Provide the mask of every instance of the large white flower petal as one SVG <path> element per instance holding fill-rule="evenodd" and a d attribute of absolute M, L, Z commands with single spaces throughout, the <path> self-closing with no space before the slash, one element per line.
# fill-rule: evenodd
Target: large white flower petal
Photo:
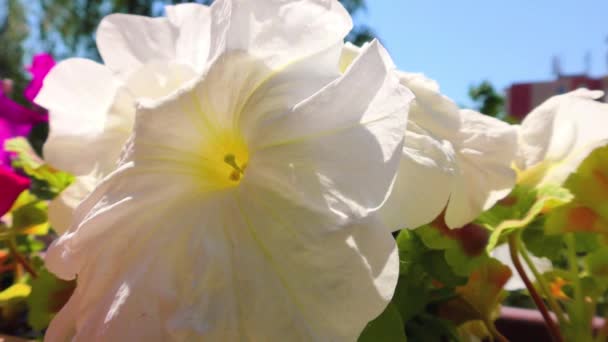
<path fill-rule="evenodd" d="M 411 73 L 399 72 L 400 81 L 415 93 L 415 97 L 409 112 L 408 125 L 405 137 L 403 151 L 396 181 L 390 197 L 380 211 L 380 215 L 387 226 L 394 230 L 405 228 L 416 228 L 432 221 L 445 209 L 451 192 L 457 169 L 456 160 L 458 156 L 454 146 L 457 142 L 458 133 L 461 123 L 458 114 L 458 107 L 448 98 L 440 94 L 437 84 L 423 75 Z"/>
<path fill-rule="evenodd" d="M 58 64 L 45 78 L 43 87 L 34 101 L 49 110 L 50 128 L 49 137 L 44 147 L 44 158 L 55 167 L 79 175 L 89 174 L 94 171 L 99 172 L 112 168 L 115 164 L 123 144 L 131 128 L 134 112 L 132 100 L 119 86 L 108 69 L 101 65 L 85 59 L 69 59 Z"/>
<path fill-rule="evenodd" d="M 547 156 L 561 158 L 568 152 L 563 150 L 570 148 L 576 137 L 576 128 L 572 126 L 578 121 L 579 114 L 574 112 L 578 110 L 582 112 L 580 115 L 589 116 L 583 106 L 590 105 L 594 107 L 593 101 L 604 94 L 600 91 L 592 91 L 585 89 L 580 89 L 569 93 L 552 97 L 533 110 L 522 122 L 520 130 L 520 148 L 517 164 L 520 169 L 526 169 L 545 160 Z M 553 130 L 562 130 L 556 132 Z"/>
<path fill-rule="evenodd" d="M 196 72 L 202 72 L 205 68 L 208 62 L 210 47 L 211 11 L 209 7 L 191 3 L 172 6 L 165 6 L 167 17 L 173 25 L 179 28 L 179 36 L 176 42 L 176 61 L 181 64 L 192 66 Z"/>
<path fill-rule="evenodd" d="M 412 95 L 406 88 L 401 86 L 393 71 L 393 64 L 383 48 L 375 41 L 354 63 L 347 73 L 310 98 L 296 106 L 290 113 L 263 121 L 253 140 L 252 172 L 270 184 L 317 208 L 329 207 L 335 213 L 342 216 L 363 215 L 378 208 L 385 200 L 397 169 L 406 125 L 408 108 Z"/>
<path fill-rule="evenodd" d="M 346 42 L 343 47 L 339 63 L 339 68 L 342 73 L 346 72 L 347 69 L 351 66 L 354 61 L 361 53 L 363 48 L 366 48 L 369 42 L 364 43 L 362 47 L 359 47 L 349 42 Z"/>
<path fill-rule="evenodd" d="M 380 214 L 387 226 L 394 230 L 405 228 L 416 228 L 432 221 L 445 209 L 452 190 L 452 184 L 455 180 L 458 154 L 454 146 L 458 140 L 458 134 L 461 124 L 458 114 L 458 108 L 454 102 L 439 93 L 439 89 L 436 83 L 421 74 L 399 72 L 400 81 L 415 93 L 415 98 L 409 111 L 408 124 L 400 166 L 394 188 L 389 199 L 381 209 Z"/>
<path fill-rule="evenodd" d="M 101 56 L 108 67 L 124 79 L 134 70 L 147 63 L 154 62 L 176 60 L 176 47 L 179 31 L 167 18 L 152 18 L 134 15 L 122 14 L 111 14 L 102 20 L 96 32 L 96 41 Z"/>
<path fill-rule="evenodd" d="M 186 85 L 196 77 L 196 72 L 189 66 L 185 64 L 168 63 L 164 62 L 160 63 L 149 63 L 132 72 L 126 81 L 125 84 L 134 98 L 135 96 L 139 101 L 154 100 L 159 100 Z"/>
<path fill-rule="evenodd" d="M 458 144 L 459 133 L 462 125 L 462 120 L 459 113 L 459 108 L 454 101 L 439 92 L 439 87 L 436 82 L 421 74 L 415 73 L 411 73 L 399 72 L 401 83 L 408 87 L 415 95 L 415 99 L 412 104 L 409 116 L 409 121 L 413 122 L 417 126 L 423 128 L 426 132 L 433 140 L 447 142 L 454 145 Z"/>
<path fill-rule="evenodd" d="M 77 177 L 74 182 L 59 195 L 49 203 L 48 210 L 48 219 L 51 225 L 58 234 L 63 234 L 70 226 L 72 222 L 74 210 L 80 203 L 94 188 L 100 180 L 98 176 L 94 174 Z"/>
<path fill-rule="evenodd" d="M 166 168 L 166 161 L 177 161 L 176 165 L 172 166 L 173 170 L 195 165 L 201 166 L 201 162 L 213 159 L 216 164 L 224 165 L 222 150 L 226 148 L 226 153 L 236 153 L 232 148 L 242 151 L 263 118 L 271 118 L 288 112 L 295 104 L 308 97 L 338 76 L 336 63 L 340 49 L 336 46 L 312 56 L 306 57 L 292 63 L 287 67 L 274 71 L 269 69 L 259 61 L 241 53 L 230 53 L 217 60 L 204 76 L 195 83 L 176 93 L 158 105 L 154 102 L 142 104 L 136 125 L 137 137 L 137 145 L 134 150 L 135 158 L 139 155 L 146 155 L 145 159 L 139 159 L 138 163 L 153 168 Z M 205 166 L 208 172 L 214 173 L 218 168 Z M 223 144 L 223 148 L 218 148 L 217 143 Z"/>
<path fill-rule="evenodd" d="M 515 158 L 517 150 L 517 131 L 515 127 L 496 119 L 471 110 L 461 110 L 462 127 L 459 133 L 461 138 L 458 148 L 459 155 L 458 162 L 458 169 L 459 173 L 452 186 L 452 191 L 445 216 L 445 222 L 451 228 L 461 227 L 475 219 L 481 212 L 490 208 L 499 200 L 508 195 L 514 186 L 516 179 L 515 171 L 511 167 L 512 162 Z"/>
<path fill-rule="evenodd" d="M 143 213 L 133 216 L 134 205 L 146 207 L 155 207 L 156 214 L 165 215 L 170 210 L 176 210 L 176 206 L 183 204 L 183 200 L 167 202 L 166 198 L 179 198 L 178 194 L 191 194 L 191 184 L 187 178 L 176 175 L 165 177 L 163 182 L 159 183 L 158 175 L 153 172 L 146 174 L 137 174 L 132 162 L 127 162 L 97 184 L 94 190 L 76 209 L 72 223 L 67 232 L 54 241 L 45 258 L 46 266 L 59 277 L 65 279 L 74 279 L 85 264 L 95 259 L 87 260 L 86 255 L 90 252 L 89 247 L 96 244 L 101 239 L 113 240 L 116 247 L 121 246 L 122 240 L 140 233 L 148 224 L 155 228 L 154 221 L 158 219 L 151 212 Z M 117 223 L 131 220 L 133 226 L 140 227 L 140 230 L 116 228 L 122 226 Z M 123 196 L 124 190 L 128 190 L 128 196 Z M 133 181 L 132 177 L 137 177 L 138 181 Z"/>
<path fill-rule="evenodd" d="M 123 33 L 109 29 L 105 37 L 113 37 L 116 49 L 132 44 L 123 54 L 124 60 L 112 67 L 138 100 L 136 124 L 116 170 L 102 180 L 77 208 L 70 229 L 52 244 L 46 255 L 47 268 L 63 279 L 78 278 L 77 290 L 47 332 L 48 340 L 237 340 L 354 341 L 367 323 L 384 309 L 392 296 L 398 275 L 398 260 L 395 242 L 387 228 L 367 215 L 386 200 L 399 163 L 411 93 L 401 86 L 389 58 L 377 43 L 371 44 L 342 78 L 338 75 L 339 45 L 351 22 L 337 1 L 317 0 L 256 2 L 219 0 L 211 7 L 213 63 L 206 66 L 202 76 L 185 87 L 178 86 L 184 79 L 168 70 L 181 63 L 151 51 L 176 41 L 165 29 L 149 32 L 157 23 L 125 20 Z M 173 25 L 186 19 L 186 13 L 173 11 L 167 20 Z M 166 80 L 165 87 L 136 91 L 148 82 Z M 187 64 L 188 70 L 198 71 L 196 65 Z M 146 47 L 136 46 L 138 36 Z"/>
<path fill-rule="evenodd" d="M 445 208 L 450 197 L 451 187 L 455 172 L 455 152 L 449 142 L 437 140 L 430 134 L 410 120 L 405 137 L 405 143 L 397 176 L 392 193 L 387 201 L 380 210 L 379 214 L 385 224 L 393 230 L 397 230 L 405 228 L 415 228 L 433 221 Z"/>
<path fill-rule="evenodd" d="M 75 335 L 75 340 L 190 340 L 204 338 L 219 340 L 278 340 L 287 338 L 296 341 L 351 341 L 356 339 L 365 325 L 382 311 L 392 296 L 398 275 L 398 257 L 394 241 L 387 229 L 379 229 L 374 221 L 344 227 L 336 226 L 331 216 L 324 216 L 293 204 L 281 196 L 246 181 L 235 193 L 216 194 L 212 197 L 190 196 L 186 187 L 180 188 L 181 195 L 169 207 L 161 204 L 178 193 L 155 186 L 164 180 L 164 175 L 145 176 L 136 183 L 125 177 L 133 165 L 127 164 L 110 178 L 82 205 L 82 213 L 92 209 L 83 223 L 70 234 L 51 248 L 47 262 L 54 272 L 66 266 L 55 259 L 71 254 L 67 259 L 77 260 L 78 288 L 59 316 L 65 318 L 53 322 L 46 337 Z M 102 235 L 115 242 L 108 245 L 96 243 Z"/>
<path fill-rule="evenodd" d="M 603 128 L 608 122 L 608 104 L 598 102 L 594 100 L 604 95 L 602 91 L 592 91 L 585 89 L 580 89 L 569 93 L 553 97 L 546 101 L 528 115 L 521 124 L 519 131 L 519 147 L 517 165 L 519 169 L 533 176 L 529 179 L 540 185 L 548 182 L 559 184 L 563 183 L 570 173 L 574 172 L 580 164 L 593 149 L 608 143 L 608 133 Z"/>
<path fill-rule="evenodd" d="M 283 66 L 293 60 L 322 51 L 342 41 L 352 27 L 352 21 L 348 13 L 338 1 L 330 0 L 280 0 L 258 1 L 228 0 L 216 0 L 212 6 L 213 25 L 211 29 L 214 40 L 211 55 L 215 56 L 228 51 L 245 51 L 250 55 L 262 61 L 271 68 Z"/>

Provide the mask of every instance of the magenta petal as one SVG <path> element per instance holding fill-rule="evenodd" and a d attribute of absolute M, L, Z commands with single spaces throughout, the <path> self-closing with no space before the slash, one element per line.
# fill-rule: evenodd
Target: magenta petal
<path fill-rule="evenodd" d="M 8 168 L 0 166 L 0 217 L 9 211 L 20 194 L 30 186 L 30 180 L 27 178 L 17 174 Z"/>
<path fill-rule="evenodd" d="M 4 119 L 0 117 L 0 168 L 4 167 L 10 167 L 10 153 L 5 151 L 4 146 L 5 141 L 13 137 L 13 126 Z"/>
<path fill-rule="evenodd" d="M 48 73 L 55 65 L 55 61 L 51 55 L 47 54 L 38 54 L 33 57 L 32 65 L 30 65 L 27 69 L 32 75 L 32 80 L 26 88 L 24 92 L 25 98 L 32 102 L 39 92 L 43 84 L 44 79 Z"/>
<path fill-rule="evenodd" d="M 14 124 L 19 125 L 29 125 L 31 126 L 37 123 L 44 122 L 48 120 L 47 115 L 25 107 L 15 102 L 0 92 L 0 117 Z"/>

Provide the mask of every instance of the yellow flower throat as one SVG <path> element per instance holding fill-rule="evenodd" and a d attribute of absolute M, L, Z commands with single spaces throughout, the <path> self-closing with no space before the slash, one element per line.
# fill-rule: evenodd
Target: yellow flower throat
<path fill-rule="evenodd" d="M 239 165 L 234 154 L 226 154 L 223 161 L 234 169 L 230 174 L 229 179 L 236 182 L 240 181 L 241 178 L 244 174 L 244 172 L 247 166 L 246 162 L 240 166 Z"/>
<path fill-rule="evenodd" d="M 204 187 L 211 189 L 221 189 L 233 187 L 238 185 L 244 176 L 248 165 L 249 157 L 248 149 L 244 140 L 240 135 L 232 130 L 226 131 L 220 131 L 216 131 L 208 135 L 211 139 L 201 149 L 201 154 L 202 160 L 198 167 L 199 173 Z"/>

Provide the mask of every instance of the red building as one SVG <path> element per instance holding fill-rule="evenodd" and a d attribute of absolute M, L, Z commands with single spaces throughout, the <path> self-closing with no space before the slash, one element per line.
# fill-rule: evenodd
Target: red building
<path fill-rule="evenodd" d="M 524 83 L 519 83 L 511 85 L 507 90 L 507 113 L 516 118 L 522 119 L 533 109 L 552 96 L 564 93 L 584 87 L 590 89 L 608 91 L 608 76 L 600 78 L 592 78 L 584 74 L 582 75 L 560 75 L 556 80 L 544 82 Z"/>

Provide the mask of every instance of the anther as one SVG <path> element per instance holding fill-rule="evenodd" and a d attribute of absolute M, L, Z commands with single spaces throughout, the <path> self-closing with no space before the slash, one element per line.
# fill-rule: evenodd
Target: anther
<path fill-rule="evenodd" d="M 229 176 L 230 180 L 235 181 L 239 181 L 241 177 L 244 173 L 244 168 L 246 168 L 246 163 L 242 168 L 238 166 L 235 156 L 232 154 L 227 154 L 224 158 L 224 162 L 229 165 L 234 169 Z"/>
<path fill-rule="evenodd" d="M 237 181 L 239 181 L 241 177 L 241 173 L 235 170 L 236 171 L 231 172 L 229 179 L 236 182 Z"/>

